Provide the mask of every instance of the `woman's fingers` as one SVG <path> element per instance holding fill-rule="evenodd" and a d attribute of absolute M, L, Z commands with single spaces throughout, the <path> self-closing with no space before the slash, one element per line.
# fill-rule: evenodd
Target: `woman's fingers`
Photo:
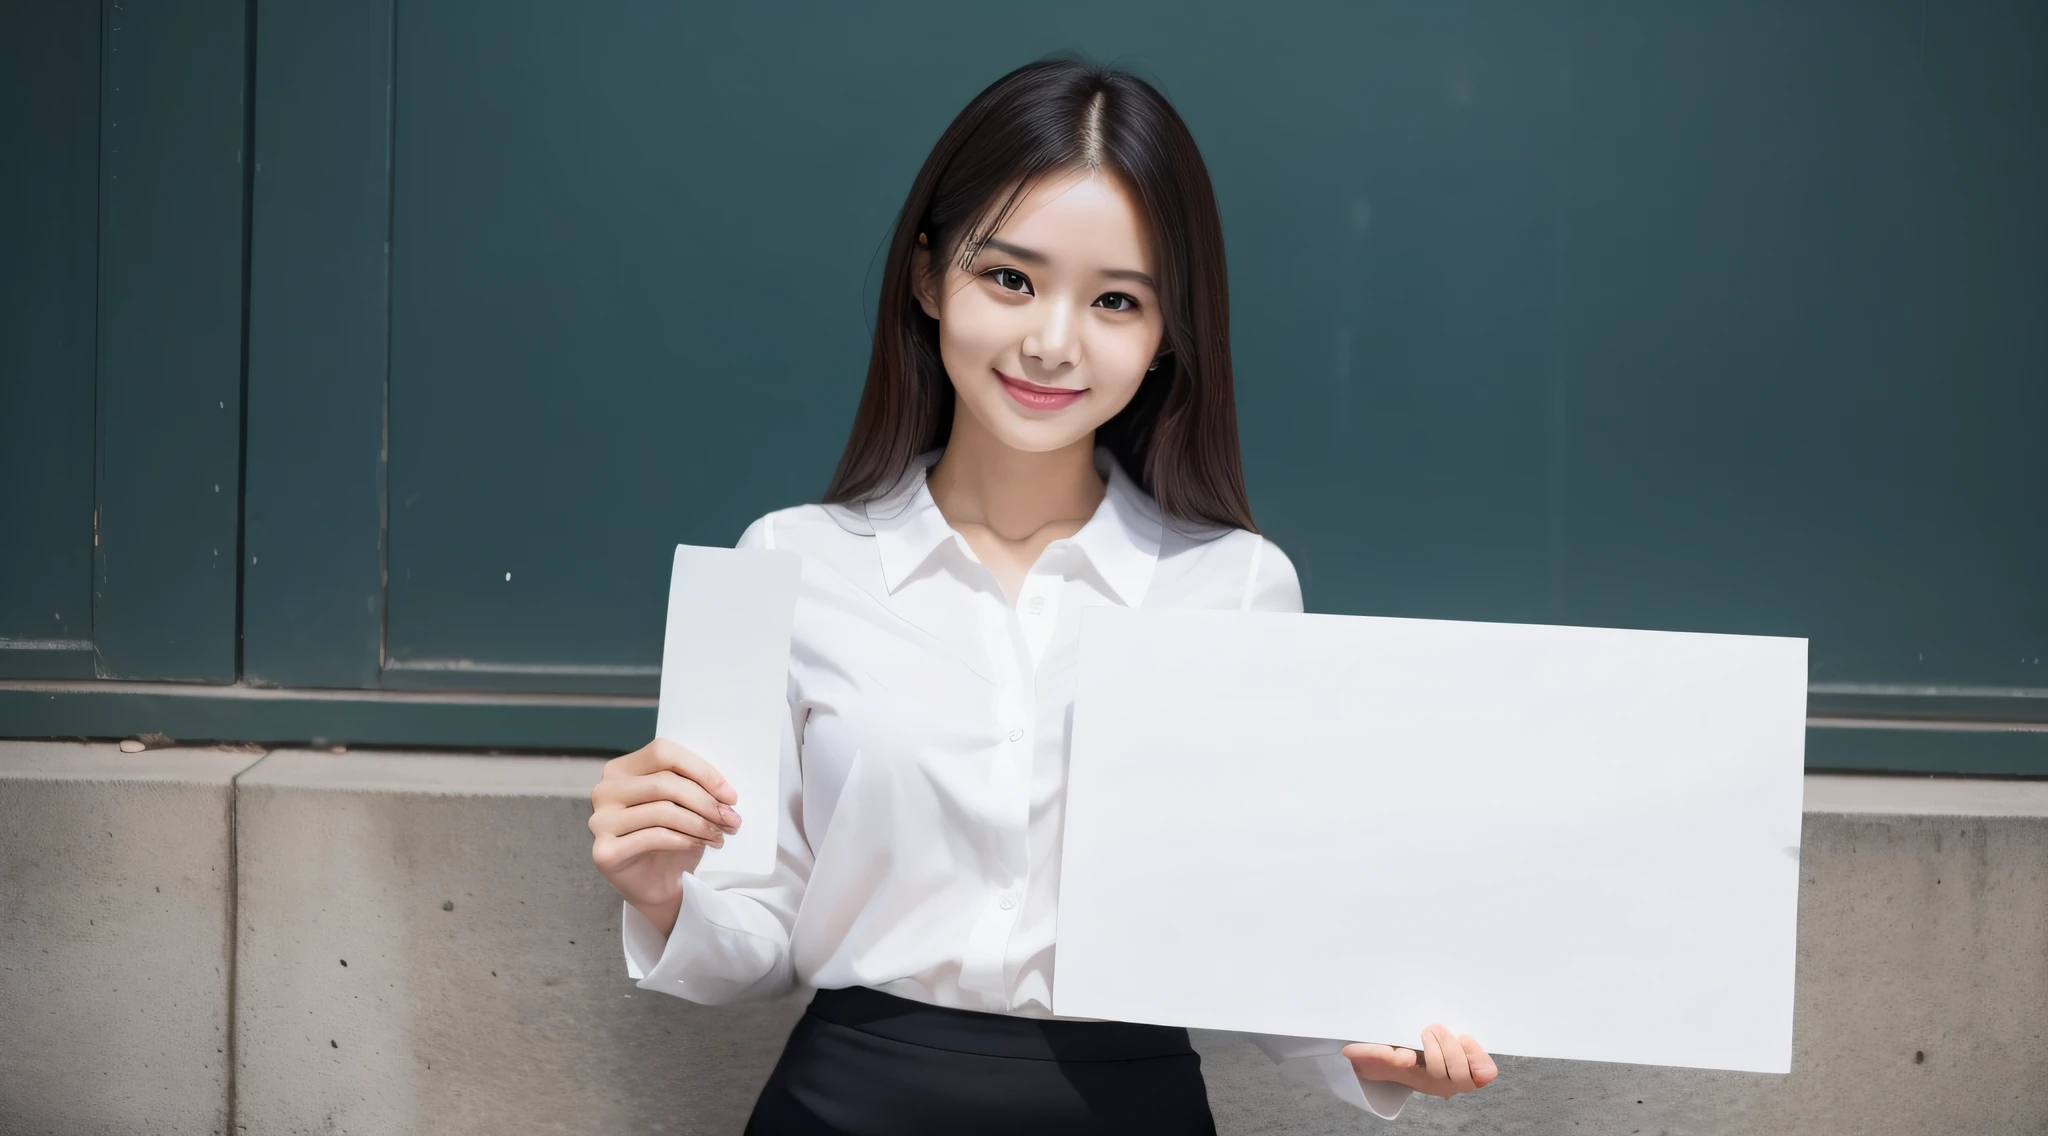
<path fill-rule="evenodd" d="M 717 800 L 700 784 L 671 771 L 660 771 L 642 780 L 649 783 L 646 795 L 648 800 L 665 799 L 674 801 L 729 831 L 736 830 L 741 820 L 737 811 Z M 624 801 L 629 804 L 640 802 Z"/>
<path fill-rule="evenodd" d="M 1498 1077 L 1498 1065 L 1472 1036 L 1454 1034 L 1441 1024 L 1433 1024 L 1423 1031 L 1420 1051 L 1373 1043 L 1351 1043 L 1340 1051 L 1350 1060 L 1357 1075 L 1363 1080 L 1396 1082 L 1435 1096 L 1447 1098 L 1481 1088 Z"/>
<path fill-rule="evenodd" d="M 671 800 L 730 832 L 739 830 L 739 811 L 713 794 L 711 788 L 671 768 L 658 768 L 642 774 L 633 774 L 636 758 L 646 751 L 635 751 L 607 762 L 603 777 L 590 792 L 592 811 L 644 804 L 650 800 Z"/>
<path fill-rule="evenodd" d="M 1436 1095 L 1445 1095 L 1440 1087 L 1447 1078 L 1447 1069 L 1444 1055 L 1432 1029 L 1423 1030 L 1422 1039 L 1423 1045 L 1422 1052 L 1427 1072 L 1417 1087 Z"/>
<path fill-rule="evenodd" d="M 1374 1043 L 1353 1043 L 1344 1047 L 1343 1054 L 1352 1062 L 1355 1072 L 1361 1079 L 1394 1082 L 1408 1084 L 1419 1067 L 1420 1056 L 1415 1050 Z"/>
<path fill-rule="evenodd" d="M 1475 1090 L 1478 1086 L 1473 1082 L 1468 1060 L 1463 1046 L 1449 1029 L 1440 1024 L 1431 1024 L 1424 1036 L 1434 1035 L 1438 1050 L 1444 1059 L 1446 1072 L 1452 1092 L 1466 1092 Z"/>
<path fill-rule="evenodd" d="M 638 858 L 654 852 L 692 852 L 701 847 L 708 846 L 706 842 L 665 827 L 644 827 L 621 836 L 600 835 L 593 844 L 593 860 L 601 872 L 609 873 L 620 870 Z"/>
<path fill-rule="evenodd" d="M 616 775 L 624 777 L 642 776 L 664 770 L 669 770 L 699 784 L 721 803 L 729 806 L 737 804 L 737 792 L 717 770 L 701 756 L 678 744 L 663 738 L 657 738 L 641 749 L 607 762 L 606 775 L 608 779 Z"/>
<path fill-rule="evenodd" d="M 669 800 L 704 817 L 729 832 L 737 830 L 741 819 L 736 810 L 720 802 L 700 784 L 669 770 L 657 770 L 651 774 L 605 779 L 592 791 L 593 810 L 633 806 L 653 801 Z"/>
<path fill-rule="evenodd" d="M 697 813 L 686 809 L 669 800 L 657 800 L 593 815 L 607 818 L 592 826 L 598 833 L 622 837 L 644 829 L 657 828 L 668 829 L 696 839 L 711 847 L 723 846 L 725 832 L 720 827 Z"/>
<path fill-rule="evenodd" d="M 1464 1051 L 1470 1068 L 1473 1084 L 1477 1087 L 1484 1087 L 1498 1076 L 1498 1065 L 1478 1041 L 1471 1036 L 1460 1034 L 1457 1039 Z"/>

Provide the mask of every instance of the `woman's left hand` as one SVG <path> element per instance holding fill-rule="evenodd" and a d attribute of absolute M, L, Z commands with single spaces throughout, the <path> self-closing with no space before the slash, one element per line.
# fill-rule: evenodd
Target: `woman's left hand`
<path fill-rule="evenodd" d="M 1433 1024 L 1423 1031 L 1418 1061 L 1418 1050 L 1371 1043 L 1351 1043 L 1342 1050 L 1361 1080 L 1396 1082 L 1432 1096 L 1447 1098 L 1484 1087 L 1498 1077 L 1498 1065 L 1472 1036 L 1455 1034 L 1441 1024 Z"/>

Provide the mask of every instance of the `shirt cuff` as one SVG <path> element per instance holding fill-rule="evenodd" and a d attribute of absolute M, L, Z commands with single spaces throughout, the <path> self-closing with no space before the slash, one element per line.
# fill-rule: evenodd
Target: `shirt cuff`
<path fill-rule="evenodd" d="M 1366 1109 L 1381 1119 L 1390 1120 L 1395 1119 L 1415 1090 L 1396 1082 L 1378 1081 L 1360 1081 L 1353 1071 L 1351 1080 L 1359 1087 Z M 1344 1059 L 1347 1066 L 1350 1060 Z"/>
<path fill-rule="evenodd" d="M 1361 1081 L 1349 1059 L 1340 1052 L 1346 1043 L 1340 1040 L 1259 1035 L 1252 1035 L 1253 1043 L 1268 1055 L 1285 1074 L 1298 1081 L 1320 1089 L 1341 1101 L 1384 1120 L 1395 1120 L 1414 1090 L 1397 1082 Z"/>
<path fill-rule="evenodd" d="M 621 930 L 627 974 L 641 988 L 672 994 L 703 1004 L 725 1004 L 765 996 L 757 992 L 765 980 L 787 970 L 788 944 L 773 916 L 748 899 L 727 895 L 693 880 L 684 886 L 676 923 L 665 940 L 648 918 L 622 899 Z M 748 927 L 748 922 L 765 923 L 760 927 Z"/>
<path fill-rule="evenodd" d="M 1395 1120 L 1414 1090 L 1397 1082 L 1361 1081 L 1349 1059 L 1340 1052 L 1293 1059 L 1282 1063 L 1282 1069 L 1297 1077 L 1321 1086 L 1340 1100 L 1384 1120 Z"/>
<path fill-rule="evenodd" d="M 668 940 L 663 937 L 650 920 L 629 902 L 622 901 L 622 921 L 621 925 L 625 959 L 628 977 L 637 982 L 643 980 L 648 972 L 654 969 L 665 952 Z"/>

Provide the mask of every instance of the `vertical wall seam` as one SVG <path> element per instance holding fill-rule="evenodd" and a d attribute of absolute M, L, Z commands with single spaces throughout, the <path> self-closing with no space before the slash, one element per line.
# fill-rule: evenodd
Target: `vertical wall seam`
<path fill-rule="evenodd" d="M 238 1080 L 239 1049 L 238 976 L 241 945 L 239 911 L 240 874 L 238 828 L 239 818 L 239 783 L 242 775 L 261 762 L 261 757 L 235 774 L 229 781 L 227 809 L 228 917 L 226 999 L 226 1042 L 227 1136 L 240 1131 Z"/>
<path fill-rule="evenodd" d="M 244 668 L 245 592 L 249 501 L 247 467 L 249 431 L 253 216 L 256 162 L 255 143 L 257 40 L 257 0 L 245 0 L 245 63 L 241 165 L 242 185 L 241 326 L 235 558 L 235 590 L 233 668 L 235 682 L 242 681 Z"/>
<path fill-rule="evenodd" d="M 104 298 L 107 194 L 107 129 L 108 87 L 112 70 L 109 8 L 110 0 L 100 5 L 98 56 L 100 71 L 94 115 L 95 129 L 95 256 L 93 358 L 93 489 L 91 529 L 89 638 L 92 644 L 91 661 L 96 678 L 110 677 L 101 649 L 98 622 L 104 577 L 100 508 L 106 482 L 104 465 L 106 453 L 102 412 L 106 401 L 101 396 L 105 306 Z"/>
<path fill-rule="evenodd" d="M 393 276 L 392 265 L 395 221 L 396 47 L 397 0 L 391 0 L 387 8 L 387 46 L 385 95 L 386 221 L 383 252 L 386 350 L 382 380 L 382 415 L 377 473 L 379 514 L 378 554 L 379 565 L 377 685 L 382 686 L 382 672 L 388 661 L 390 526 L 390 391 L 393 348 Z"/>
<path fill-rule="evenodd" d="M 255 144 L 257 41 L 257 0 L 245 0 L 245 58 L 242 154 L 242 210 L 240 419 L 238 437 L 234 663 L 235 681 L 243 678 L 245 591 L 247 557 L 250 322 L 256 157 Z M 228 918 L 226 992 L 226 1136 L 239 1132 L 239 1031 L 238 994 L 241 945 L 239 909 L 240 877 L 238 826 L 239 777 L 258 762 L 252 762 L 229 779 L 227 804 Z"/>

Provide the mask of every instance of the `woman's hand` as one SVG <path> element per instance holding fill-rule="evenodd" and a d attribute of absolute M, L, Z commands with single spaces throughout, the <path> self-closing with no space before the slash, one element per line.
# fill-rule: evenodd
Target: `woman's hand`
<path fill-rule="evenodd" d="M 1342 1050 L 1361 1080 L 1396 1082 L 1432 1096 L 1447 1098 L 1486 1086 L 1498 1076 L 1498 1066 L 1482 1046 L 1469 1035 L 1455 1035 L 1441 1024 L 1433 1024 L 1423 1031 L 1420 1051 L 1380 1044 L 1352 1043 Z"/>
<path fill-rule="evenodd" d="M 593 813 L 588 824 L 594 834 L 593 861 L 601 873 L 626 900 L 650 918 L 665 935 L 672 927 L 681 899 L 681 876 L 696 869 L 706 848 L 722 846 L 725 833 L 736 832 L 741 818 L 730 806 L 737 804 L 737 792 L 707 761 L 678 744 L 659 737 L 642 748 L 609 761 L 591 795 Z"/>

